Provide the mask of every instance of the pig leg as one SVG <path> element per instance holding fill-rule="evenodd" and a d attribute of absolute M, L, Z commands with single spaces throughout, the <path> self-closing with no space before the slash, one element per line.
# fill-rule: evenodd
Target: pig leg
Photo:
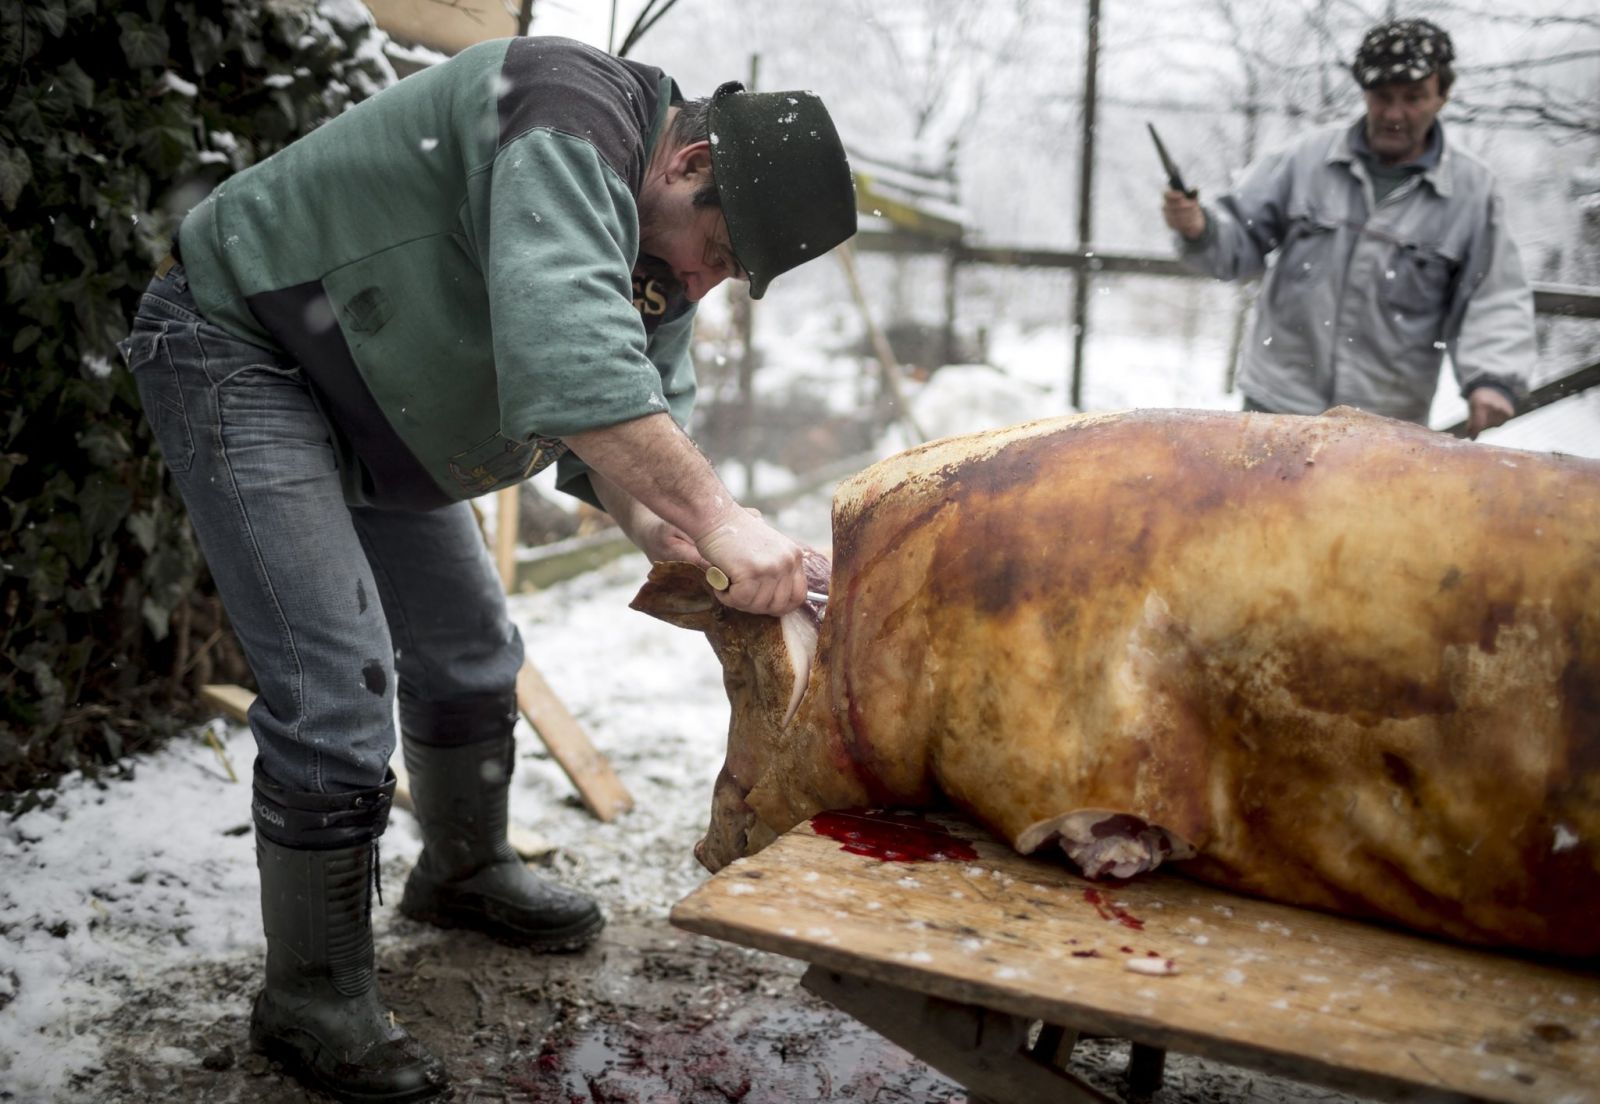
<path fill-rule="evenodd" d="M 1017 850 L 1028 854 L 1051 842 L 1056 843 L 1089 879 L 1111 878 L 1126 879 L 1155 869 L 1168 859 L 1179 860 L 1193 857 L 1197 850 L 1174 832 L 1130 814 L 1105 810 L 1078 810 L 1029 826 L 1018 839 Z"/>

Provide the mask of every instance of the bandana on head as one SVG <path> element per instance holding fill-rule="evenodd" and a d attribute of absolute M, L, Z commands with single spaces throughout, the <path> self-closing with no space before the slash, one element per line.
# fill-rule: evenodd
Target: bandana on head
<path fill-rule="evenodd" d="M 1356 54 L 1352 72 L 1359 85 L 1365 89 L 1388 83 L 1417 81 L 1423 79 L 1455 59 L 1450 35 L 1431 22 L 1421 19 L 1400 19 L 1377 25 L 1366 34 Z"/>

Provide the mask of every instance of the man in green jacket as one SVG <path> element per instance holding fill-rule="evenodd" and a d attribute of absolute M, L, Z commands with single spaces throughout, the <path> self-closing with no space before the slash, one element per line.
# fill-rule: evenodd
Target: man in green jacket
<path fill-rule="evenodd" d="M 781 615 L 804 601 L 803 547 L 740 507 L 684 432 L 696 388 L 688 353 L 696 302 L 725 278 L 745 278 L 758 299 L 775 276 L 829 250 L 855 232 L 854 188 L 828 112 L 809 92 L 751 94 L 730 83 L 705 100 L 687 101 L 661 71 L 562 39 L 521 38 L 481 44 L 388 89 L 222 184 L 189 215 L 143 300 L 124 353 L 261 691 L 250 715 L 258 746 L 253 804 L 268 956 L 250 1039 L 313 1087 L 344 1100 L 419 1100 L 444 1090 L 443 1067 L 389 1017 L 374 983 L 369 888 L 391 798 L 395 707 L 425 848 L 405 887 L 400 910 L 427 923 L 471 927 L 535 949 L 574 950 L 594 939 L 604 920 L 591 898 L 532 876 L 504 842 L 517 676 L 524 652 L 466 499 L 515 483 L 556 462 L 559 487 L 606 509 L 648 556 L 718 567 L 731 581 L 721 600 L 742 610 Z"/>

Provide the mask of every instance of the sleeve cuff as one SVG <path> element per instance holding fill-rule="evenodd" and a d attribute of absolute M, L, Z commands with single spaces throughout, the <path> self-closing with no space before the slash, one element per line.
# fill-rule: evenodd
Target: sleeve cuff
<path fill-rule="evenodd" d="M 1489 387 L 1501 393 L 1511 404 L 1514 410 L 1520 408 L 1520 398 L 1517 390 L 1513 384 L 1500 378 L 1486 375 L 1474 378 L 1462 387 L 1461 394 L 1463 398 L 1469 397 L 1472 392 L 1483 387 Z"/>

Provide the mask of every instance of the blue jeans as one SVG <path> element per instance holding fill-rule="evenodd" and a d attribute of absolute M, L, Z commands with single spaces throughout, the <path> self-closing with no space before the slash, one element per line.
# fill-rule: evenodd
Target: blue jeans
<path fill-rule="evenodd" d="M 508 617 L 503 590 L 467 502 L 424 513 L 348 507 L 344 499 L 328 425 L 299 366 L 280 353 L 239 339 L 203 320 L 180 265 L 151 282 L 122 350 L 219 592 L 261 690 L 249 714 L 264 771 L 286 789 L 333 794 L 380 786 L 394 745 L 397 677 L 409 698 L 435 703 L 511 693 L 524 656 L 521 638 Z"/>

